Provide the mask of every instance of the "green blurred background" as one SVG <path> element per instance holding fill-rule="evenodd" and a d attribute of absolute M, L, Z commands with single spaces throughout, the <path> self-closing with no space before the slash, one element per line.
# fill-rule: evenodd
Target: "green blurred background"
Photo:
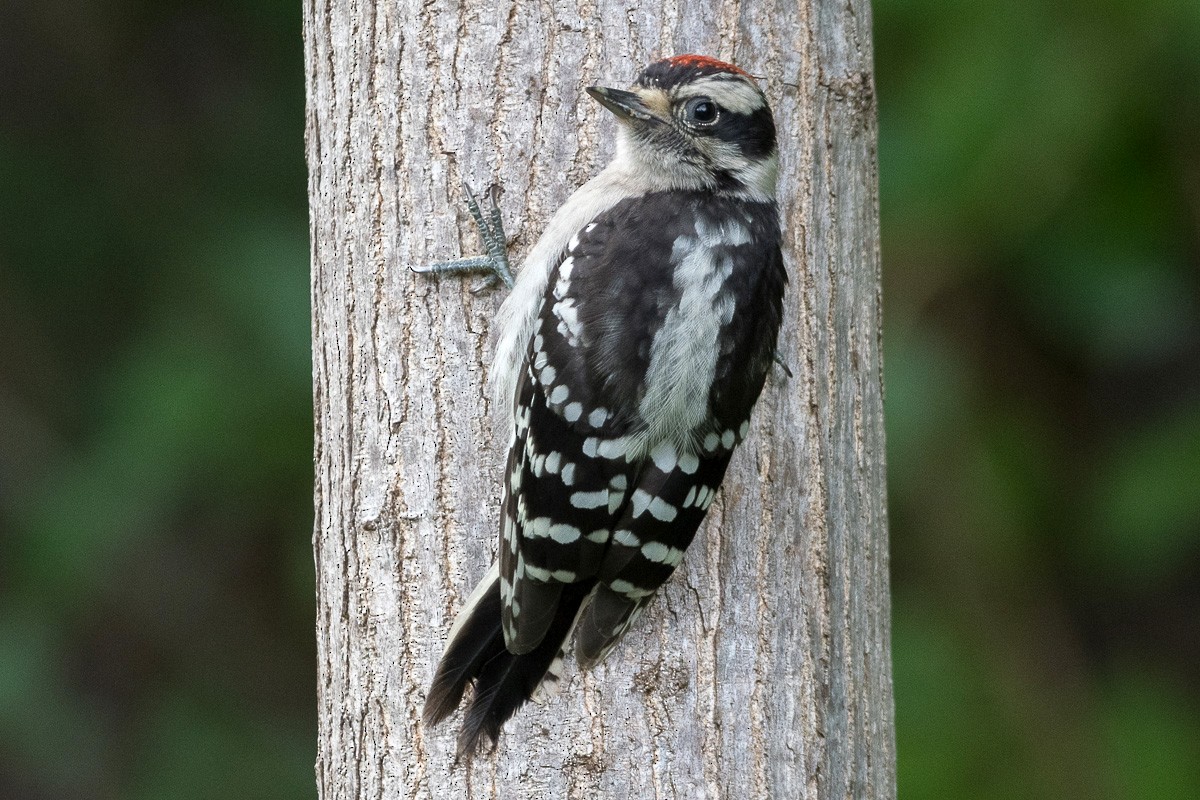
<path fill-rule="evenodd" d="M 886 366 L 900 794 L 902 798 L 1200 798 L 1200 54 L 1200 2 L 999 2 L 881 0 L 875 4 L 886 306 Z M 5 7 L 0 18 L 0 618 L 0 799 L 314 797 L 315 667 L 311 552 L 311 408 L 300 10 L 292 0 L 111 0 L 82 4 L 49 0 Z"/>

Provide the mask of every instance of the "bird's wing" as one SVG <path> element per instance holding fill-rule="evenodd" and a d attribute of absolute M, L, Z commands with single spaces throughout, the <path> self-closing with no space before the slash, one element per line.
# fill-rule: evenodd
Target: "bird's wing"
<path fill-rule="evenodd" d="M 695 209 L 651 196 L 623 201 L 584 226 L 573 239 L 550 277 L 518 385 L 513 436 L 506 473 L 500 580 L 505 641 L 511 653 L 524 653 L 538 646 L 554 619 L 563 585 L 600 580 L 580 634 L 580 658 L 590 662 L 603 656 L 674 568 L 697 529 L 725 471 L 733 447 L 746 434 L 746 422 L 768 368 L 779 317 L 782 263 L 777 280 L 742 279 L 763 274 L 762 259 L 778 259 L 777 232 L 766 244 L 724 246 L 718 238 L 701 241 Z M 714 328 L 712 379 L 697 388 L 703 423 L 662 437 L 648 429 L 647 395 L 657 334 L 677 322 L 688 295 L 676 275 L 682 261 L 700 249 L 723 265 L 721 297 L 745 311 L 719 322 L 721 337 Z M 734 361 L 741 336 L 764 340 L 763 352 L 740 350 L 742 363 Z M 777 229 L 773 215 L 763 223 L 764 236 Z M 686 377 L 687 363 L 669 369 Z"/>

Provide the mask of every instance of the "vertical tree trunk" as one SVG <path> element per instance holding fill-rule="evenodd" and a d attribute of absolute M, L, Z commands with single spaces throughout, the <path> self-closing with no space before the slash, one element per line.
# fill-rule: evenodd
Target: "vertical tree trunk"
<path fill-rule="evenodd" d="M 646 0 L 640 3 L 462 2 L 307 0 L 305 9 L 313 306 L 320 735 L 317 775 L 322 798 L 627 798 L 892 798 L 895 794 L 882 409 L 874 101 L 868 0 L 779 3 Z M 502 295 L 470 293 L 471 280 L 417 278 L 406 266 L 479 251 L 460 199 L 460 179 L 480 189 L 498 180 L 515 265 L 536 239 L 549 214 L 611 156 L 615 123 L 581 91 L 590 84 L 625 85 L 654 57 L 696 51 L 728 59 L 759 76 L 776 112 L 782 155 L 780 189 L 790 281 L 781 351 L 796 377 L 773 374 L 755 413 L 753 432 L 734 459 L 723 492 L 674 579 L 612 657 L 590 675 L 569 668 L 564 689 L 544 707 L 529 706 L 509 723 L 495 755 L 453 768 L 455 721 L 430 731 L 418 715 L 453 615 L 496 554 L 503 454 L 483 385 L 491 354 L 490 324 Z"/>

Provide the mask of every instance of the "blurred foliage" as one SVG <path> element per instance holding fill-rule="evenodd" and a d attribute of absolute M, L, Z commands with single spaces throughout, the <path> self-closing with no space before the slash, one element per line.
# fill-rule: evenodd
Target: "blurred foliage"
<path fill-rule="evenodd" d="M 886 314 L 886 371 L 894 586 L 896 687 L 901 798 L 1197 798 L 1200 788 L 1200 280 L 1200 6 L 1191 0 L 984 4 L 959 0 L 880 0 L 875 6 Z M 311 555 L 311 422 L 302 65 L 298 7 L 286 1 L 111 0 L 80 5 L 54 0 L 6 9 L 0 46 L 0 380 L 0 798 L 290 798 L 312 796 L 316 704 Z"/>
<path fill-rule="evenodd" d="M 289 2 L 42 2 L 6 8 L 0 38 L 0 359 L 0 798 L 290 798 L 314 796 L 315 677 L 311 551 L 311 408 L 302 70 L 298 7 Z"/>
<path fill-rule="evenodd" d="M 1053 4 L 880 0 L 875 5 L 886 323 L 885 344 L 900 795 L 904 798 L 1200 798 L 1200 379 L 1200 4 L 1187 0 Z"/>

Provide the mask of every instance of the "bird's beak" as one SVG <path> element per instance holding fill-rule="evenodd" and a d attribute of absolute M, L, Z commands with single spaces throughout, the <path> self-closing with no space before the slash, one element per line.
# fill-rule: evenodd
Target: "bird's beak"
<path fill-rule="evenodd" d="M 590 96 L 606 108 L 616 114 L 618 118 L 623 120 L 662 121 L 644 103 L 639 95 L 633 92 L 623 90 L 601 87 L 588 87 L 586 90 Z"/>

